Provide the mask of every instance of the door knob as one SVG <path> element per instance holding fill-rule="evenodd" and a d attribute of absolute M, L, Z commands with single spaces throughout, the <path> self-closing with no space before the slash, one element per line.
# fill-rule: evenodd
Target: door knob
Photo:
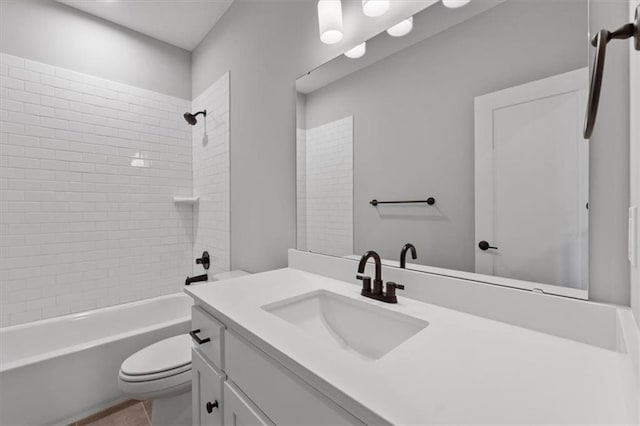
<path fill-rule="evenodd" d="M 481 250 L 485 251 L 489 249 L 498 249 L 498 247 L 491 246 L 488 242 L 483 240 L 479 242 L 478 246 Z"/>
<path fill-rule="evenodd" d="M 218 408 L 219 405 L 217 400 L 216 399 L 213 403 L 211 402 L 207 402 L 206 405 L 206 409 L 208 413 L 212 413 L 213 409 L 214 408 Z"/>

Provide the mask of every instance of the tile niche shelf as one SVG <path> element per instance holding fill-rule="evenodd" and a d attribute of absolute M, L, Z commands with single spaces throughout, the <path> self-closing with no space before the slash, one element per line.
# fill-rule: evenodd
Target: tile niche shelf
<path fill-rule="evenodd" d="M 174 196 L 173 199 L 174 204 L 180 204 L 197 205 L 199 201 L 199 197 L 194 197 L 178 196 Z"/>

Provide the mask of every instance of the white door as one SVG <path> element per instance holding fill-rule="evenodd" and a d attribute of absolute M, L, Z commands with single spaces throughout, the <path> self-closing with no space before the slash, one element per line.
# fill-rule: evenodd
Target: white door
<path fill-rule="evenodd" d="M 476 272 L 534 283 L 543 283 L 586 290 L 588 284 L 588 142 L 581 137 L 588 85 L 588 69 L 584 68 L 481 96 L 475 99 L 475 196 Z M 484 241 L 487 245 L 497 248 L 481 249 L 478 244 Z"/>

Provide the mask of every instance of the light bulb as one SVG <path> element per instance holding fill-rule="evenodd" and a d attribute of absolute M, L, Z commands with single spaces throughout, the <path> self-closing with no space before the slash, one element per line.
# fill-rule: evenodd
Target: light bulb
<path fill-rule="evenodd" d="M 334 44 L 342 40 L 343 36 L 342 6 L 340 0 L 319 0 L 317 6 L 320 37 L 321 41 L 326 44 Z"/>
<path fill-rule="evenodd" d="M 364 42 L 360 44 L 345 52 L 344 55 L 348 57 L 353 59 L 362 57 L 366 52 L 366 42 Z"/>
<path fill-rule="evenodd" d="M 363 12 L 366 16 L 371 17 L 378 17 L 383 15 L 389 10 L 390 4 L 390 0 L 362 0 L 362 4 Z"/>
<path fill-rule="evenodd" d="M 391 36 L 396 37 L 400 37 L 408 34 L 412 30 L 413 26 L 413 17 L 410 17 L 389 28 L 386 32 Z"/>
<path fill-rule="evenodd" d="M 442 2 L 446 7 L 451 8 L 458 8 L 464 6 L 470 2 L 472 0 L 442 0 Z"/>

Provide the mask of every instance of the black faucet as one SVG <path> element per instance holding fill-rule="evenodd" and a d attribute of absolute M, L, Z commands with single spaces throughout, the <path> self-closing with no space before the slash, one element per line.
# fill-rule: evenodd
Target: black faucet
<path fill-rule="evenodd" d="M 210 266 L 210 254 L 205 250 L 202 254 L 201 258 L 197 258 L 195 261 L 196 264 L 201 264 L 205 270 L 208 270 Z M 207 281 L 208 277 L 207 273 L 192 277 L 187 277 L 185 281 L 185 285 L 190 285 L 195 282 Z M 206 117 L 206 111 L 205 114 Z"/>
<path fill-rule="evenodd" d="M 415 246 L 411 243 L 407 243 L 402 247 L 400 257 L 400 268 L 406 269 L 406 257 L 407 251 L 411 250 L 412 259 L 417 259 L 417 255 Z"/>
<path fill-rule="evenodd" d="M 373 291 L 371 288 L 371 277 L 365 277 L 361 275 L 357 275 L 357 278 L 363 280 L 363 288 L 362 292 L 364 296 L 365 290 L 369 293 L 378 294 L 382 294 L 382 287 L 383 283 L 381 275 L 381 260 L 379 255 L 374 251 L 368 251 L 361 257 L 358 268 L 358 273 L 363 275 L 366 265 L 367 261 L 371 258 L 373 258 L 375 262 L 375 278 L 373 284 Z"/>
<path fill-rule="evenodd" d="M 200 275 L 192 277 L 187 277 L 185 281 L 185 285 L 190 285 L 195 282 L 199 282 L 206 281 L 208 280 L 208 276 L 207 274 L 203 274 L 201 275 Z"/>
<path fill-rule="evenodd" d="M 397 303 L 397 298 L 395 293 L 396 289 L 404 290 L 404 285 L 393 283 L 395 282 L 387 282 L 386 287 L 386 294 L 383 290 L 382 270 L 381 257 L 374 251 L 368 251 L 361 257 L 358 268 L 358 274 L 356 278 L 363 281 L 363 285 L 361 295 L 367 297 L 377 300 L 389 303 Z M 375 277 L 373 283 L 373 290 L 371 284 L 371 277 L 363 276 L 367 261 L 371 258 L 373 258 L 375 263 Z"/>

